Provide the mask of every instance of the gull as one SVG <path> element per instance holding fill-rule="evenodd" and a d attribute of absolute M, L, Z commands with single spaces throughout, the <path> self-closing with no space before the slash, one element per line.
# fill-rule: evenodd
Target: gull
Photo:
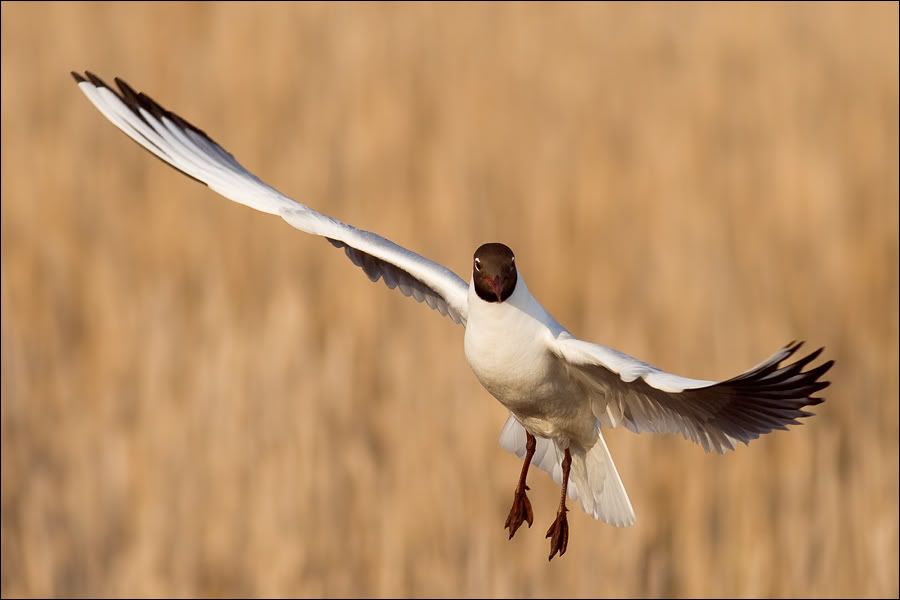
<path fill-rule="evenodd" d="M 378 280 L 464 326 L 464 354 L 480 384 L 510 412 L 500 435 L 500 446 L 524 459 L 505 526 L 511 539 L 523 522 L 534 523 L 526 482 L 531 463 L 550 474 L 561 490 L 556 516 L 545 536 L 550 539 L 550 558 L 566 553 L 569 536 L 567 498 L 580 501 L 581 508 L 594 518 L 616 526 L 629 526 L 635 523 L 635 514 L 601 431 L 622 426 L 633 432 L 676 433 L 710 451 L 723 453 L 771 431 L 800 423 L 797 419 L 812 415 L 803 408 L 825 401 L 813 395 L 830 384 L 819 379 L 835 364 L 832 359 L 806 370 L 825 348 L 789 362 L 804 342 L 791 342 L 756 366 L 732 378 L 716 382 L 673 375 L 609 347 L 576 338 L 547 312 L 529 291 L 511 248 L 499 242 L 485 243 L 475 250 L 468 284 L 451 270 L 376 234 L 353 227 L 287 197 L 252 174 L 210 136 L 116 77 L 116 90 L 90 72 L 72 73 L 79 89 L 108 120 L 157 158 L 232 201 L 278 216 L 299 230 L 322 237 L 341 250 L 374 282 Z"/>

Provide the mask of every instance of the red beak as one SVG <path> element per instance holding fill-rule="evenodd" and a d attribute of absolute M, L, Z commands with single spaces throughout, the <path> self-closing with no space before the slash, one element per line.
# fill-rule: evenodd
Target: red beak
<path fill-rule="evenodd" d="M 501 301 L 502 291 L 501 279 L 499 274 L 492 279 L 489 280 L 490 285 L 498 301 Z"/>

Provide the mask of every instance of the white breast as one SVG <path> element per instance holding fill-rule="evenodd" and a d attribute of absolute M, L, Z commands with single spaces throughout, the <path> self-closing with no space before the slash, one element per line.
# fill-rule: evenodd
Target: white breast
<path fill-rule="evenodd" d="M 559 361 L 549 350 L 551 340 L 564 329 L 531 297 L 523 279 L 519 276 L 514 293 L 504 303 L 489 303 L 479 299 L 470 282 L 468 316 L 465 335 L 465 353 L 469 364 L 484 387 L 502 403 L 515 413 L 530 412 L 527 406 L 558 394 L 560 384 L 565 381 Z"/>

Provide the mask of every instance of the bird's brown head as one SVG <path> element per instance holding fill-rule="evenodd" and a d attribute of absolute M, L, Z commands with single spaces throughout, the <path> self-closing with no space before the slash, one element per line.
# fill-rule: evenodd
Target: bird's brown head
<path fill-rule="evenodd" d="M 517 281 L 517 271 L 514 254 L 509 247 L 501 243 L 489 243 L 481 245 L 476 251 L 473 260 L 473 282 L 476 293 L 483 300 L 487 302 L 504 302 L 513 294 Z"/>

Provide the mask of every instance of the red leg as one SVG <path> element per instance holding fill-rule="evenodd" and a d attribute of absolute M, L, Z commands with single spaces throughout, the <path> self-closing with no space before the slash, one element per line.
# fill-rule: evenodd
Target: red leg
<path fill-rule="evenodd" d="M 564 459 L 562 463 L 563 478 L 561 492 L 560 504 L 558 509 L 557 518 L 548 530 L 546 537 L 551 539 L 551 551 L 548 560 L 551 560 L 557 553 L 560 557 L 566 552 L 568 537 L 568 526 L 566 514 L 567 510 L 566 505 L 567 491 L 571 462 L 571 457 L 569 449 L 566 449 Z"/>
<path fill-rule="evenodd" d="M 535 452 L 536 444 L 536 438 L 531 434 L 526 432 L 527 439 L 526 448 L 526 454 L 519 480 L 514 496 L 514 500 L 504 527 L 509 529 L 509 539 L 511 539 L 523 522 L 527 521 L 529 527 L 531 527 L 533 520 L 533 513 L 531 505 L 526 493 L 529 488 L 526 484 L 527 475 L 532 458 Z"/>

